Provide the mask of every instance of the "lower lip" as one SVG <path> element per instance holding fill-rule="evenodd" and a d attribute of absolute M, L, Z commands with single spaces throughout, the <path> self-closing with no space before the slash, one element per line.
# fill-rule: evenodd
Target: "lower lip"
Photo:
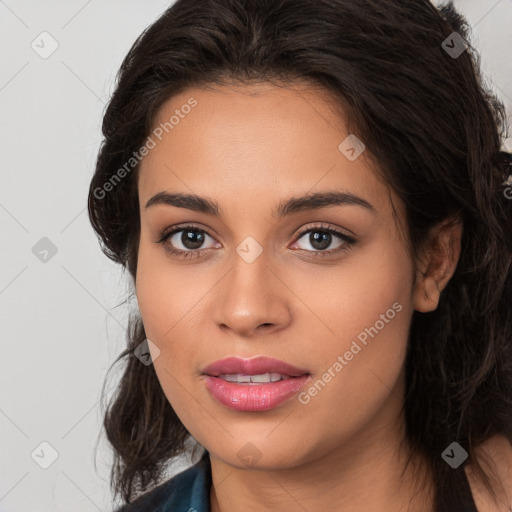
<path fill-rule="evenodd" d="M 281 404 L 297 393 L 309 379 L 311 375 L 307 374 L 302 376 L 279 381 L 259 384 L 254 383 L 250 384 L 239 384 L 226 381 L 218 377 L 206 375 L 205 380 L 206 386 L 212 395 L 222 404 L 232 409 L 239 411 L 263 411 L 271 409 Z"/>

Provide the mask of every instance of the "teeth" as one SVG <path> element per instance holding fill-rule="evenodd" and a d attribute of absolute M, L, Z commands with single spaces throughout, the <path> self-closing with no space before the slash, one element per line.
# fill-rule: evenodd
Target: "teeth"
<path fill-rule="evenodd" d="M 219 377 L 229 382 L 242 383 L 261 383 L 276 382 L 282 380 L 290 379 L 292 377 L 288 376 L 282 375 L 278 373 L 264 373 L 266 374 L 253 375 L 231 374 L 223 374 L 219 375 Z"/>

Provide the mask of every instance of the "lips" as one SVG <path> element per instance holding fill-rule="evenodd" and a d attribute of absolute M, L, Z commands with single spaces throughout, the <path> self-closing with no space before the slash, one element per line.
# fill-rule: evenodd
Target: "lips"
<path fill-rule="evenodd" d="M 262 356 L 250 359 L 244 359 L 237 357 L 230 357 L 216 361 L 203 368 L 202 373 L 206 375 L 217 377 L 224 374 L 256 375 L 260 375 L 268 373 L 275 373 L 291 377 L 299 377 L 306 374 L 309 374 L 308 370 L 302 369 L 280 360 Z"/>
<path fill-rule="evenodd" d="M 213 398 L 226 407 L 239 412 L 260 412 L 275 408 L 291 399 L 305 384 L 311 380 L 311 374 L 307 370 L 299 368 L 280 360 L 262 356 L 250 359 L 231 357 L 216 361 L 202 369 L 205 385 Z"/>

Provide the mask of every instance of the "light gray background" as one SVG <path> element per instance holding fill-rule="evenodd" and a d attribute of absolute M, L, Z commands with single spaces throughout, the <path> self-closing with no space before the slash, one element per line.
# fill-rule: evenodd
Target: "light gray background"
<path fill-rule="evenodd" d="M 116 71 L 135 38 L 173 2 L 162 0 L 67 0 L 0 0 L 0 139 L 1 143 L 0 182 L 0 331 L 2 354 L 0 361 L 0 512 L 110 512 L 113 507 L 109 484 L 110 451 L 103 435 L 100 439 L 95 467 L 94 450 L 101 427 L 100 392 L 108 368 L 123 348 L 128 306 L 115 307 L 127 297 L 127 277 L 102 254 L 86 214 L 87 192 L 101 138 L 101 116 L 112 91 Z M 474 27 L 473 44 L 480 50 L 487 79 L 512 112 L 512 0 L 460 0 L 455 2 Z M 45 30 L 58 42 L 58 49 L 45 60 L 31 48 L 34 39 L 43 51 L 40 35 Z M 33 246 L 45 236 L 57 247 L 57 253 L 44 264 L 32 252 Z M 49 469 L 43 469 L 30 457 L 35 448 L 37 461 L 49 460 L 50 450 L 39 444 L 46 440 L 59 454 Z M 184 462 L 172 468 L 172 474 L 189 465 Z M 117 375 L 114 371 L 109 389 L 113 389 Z M 44 46 L 47 51 L 52 41 L 45 39 Z"/>

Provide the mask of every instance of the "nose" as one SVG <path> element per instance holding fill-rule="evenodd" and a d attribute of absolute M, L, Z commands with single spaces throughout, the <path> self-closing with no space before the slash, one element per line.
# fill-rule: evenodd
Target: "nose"
<path fill-rule="evenodd" d="M 216 298 L 214 317 L 215 322 L 221 329 L 232 331 L 236 337 L 252 338 L 275 332 L 286 328 L 291 322 L 292 314 L 290 298 L 293 294 L 269 263 L 268 259 L 262 254 L 254 261 L 250 263 L 241 258 L 236 257 L 232 268 L 221 282 Z"/>

